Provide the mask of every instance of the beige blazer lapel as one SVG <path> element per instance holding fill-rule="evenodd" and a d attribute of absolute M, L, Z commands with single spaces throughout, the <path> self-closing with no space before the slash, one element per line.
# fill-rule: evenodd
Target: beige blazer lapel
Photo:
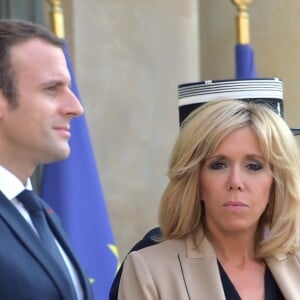
<path fill-rule="evenodd" d="M 286 300 L 296 300 L 300 299 L 300 268 L 299 257 L 295 256 L 287 255 L 278 256 L 267 258 L 266 262 L 280 289 Z"/>
<path fill-rule="evenodd" d="M 195 248 L 194 243 L 189 236 L 186 240 L 187 257 L 180 255 L 178 256 L 182 271 L 182 275 L 189 295 L 189 299 L 194 300 L 200 299 L 203 300 L 225 300 L 225 297 L 221 280 L 217 264 L 217 259 L 214 251 L 212 247 L 206 239 L 202 241 L 200 250 Z"/>

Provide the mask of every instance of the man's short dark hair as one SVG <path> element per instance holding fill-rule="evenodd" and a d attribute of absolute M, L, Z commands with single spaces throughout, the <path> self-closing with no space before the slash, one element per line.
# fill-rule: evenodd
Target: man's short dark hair
<path fill-rule="evenodd" d="M 11 53 L 10 51 L 12 47 L 18 44 L 35 38 L 40 39 L 50 44 L 58 47 L 62 49 L 64 45 L 64 41 L 56 36 L 56 35 L 46 28 L 40 25 L 26 21 L 20 20 L 9 19 L 7 20 L 0 20 L 0 89 L 8 101 L 11 106 L 16 106 L 18 102 L 18 91 L 15 72 L 11 63 Z"/>

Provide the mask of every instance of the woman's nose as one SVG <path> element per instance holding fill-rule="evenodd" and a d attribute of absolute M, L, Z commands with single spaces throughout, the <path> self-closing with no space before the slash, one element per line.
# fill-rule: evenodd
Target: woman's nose
<path fill-rule="evenodd" d="M 238 190 L 242 191 L 244 190 L 244 186 L 243 177 L 239 168 L 234 168 L 230 171 L 227 184 L 227 189 L 228 191 L 233 190 Z"/>

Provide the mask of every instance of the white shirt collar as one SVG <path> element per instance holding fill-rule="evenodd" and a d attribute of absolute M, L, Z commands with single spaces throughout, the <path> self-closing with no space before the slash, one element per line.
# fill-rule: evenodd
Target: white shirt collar
<path fill-rule="evenodd" d="M 25 188 L 22 182 L 12 173 L 0 165 L 0 189 L 3 194 L 10 200 L 11 200 L 17 196 L 18 194 L 24 190 L 24 188 L 32 190 L 32 185 L 29 177 L 25 186 Z"/>

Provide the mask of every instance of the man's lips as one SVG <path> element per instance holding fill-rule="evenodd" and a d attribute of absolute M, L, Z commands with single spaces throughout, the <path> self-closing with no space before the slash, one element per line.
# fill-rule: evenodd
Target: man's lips
<path fill-rule="evenodd" d="M 70 130 L 70 126 L 66 125 L 62 125 L 58 126 L 54 126 L 53 129 L 61 135 L 67 138 L 70 138 L 71 136 Z"/>

